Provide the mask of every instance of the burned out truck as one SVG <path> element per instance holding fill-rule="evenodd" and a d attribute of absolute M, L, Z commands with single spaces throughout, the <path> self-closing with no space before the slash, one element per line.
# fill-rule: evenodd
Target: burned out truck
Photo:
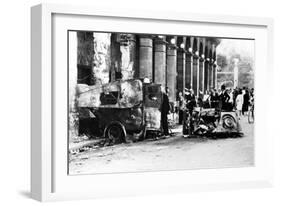
<path fill-rule="evenodd" d="M 161 84 L 145 83 L 137 79 L 133 79 L 131 80 L 120 80 L 108 83 L 108 84 L 96 86 L 86 86 L 79 94 L 78 98 L 79 118 L 83 118 L 83 115 L 93 119 L 96 125 L 88 125 L 97 128 L 102 136 L 114 142 L 115 143 L 129 141 L 137 141 L 145 138 L 147 133 L 152 132 L 157 133 L 161 133 L 161 112 L 160 112 L 162 101 Z"/>

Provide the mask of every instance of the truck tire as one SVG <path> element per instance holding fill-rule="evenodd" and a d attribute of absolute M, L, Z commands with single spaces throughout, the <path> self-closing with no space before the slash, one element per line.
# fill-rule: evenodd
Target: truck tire
<path fill-rule="evenodd" d="M 121 125 L 117 124 L 112 124 L 107 127 L 105 135 L 108 140 L 114 144 L 117 144 L 125 142 L 125 134 L 124 130 Z"/>

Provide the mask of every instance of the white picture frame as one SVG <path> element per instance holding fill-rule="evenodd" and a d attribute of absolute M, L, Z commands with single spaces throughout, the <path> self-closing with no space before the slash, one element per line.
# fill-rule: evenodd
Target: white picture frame
<path fill-rule="evenodd" d="M 32 52 L 31 69 L 32 77 L 31 92 L 32 96 L 31 105 L 32 111 L 31 120 L 32 124 L 31 135 L 31 196 L 38 201 L 47 201 L 105 197 L 147 194 L 168 193 L 233 189 L 259 187 L 269 187 L 273 185 L 273 146 L 274 132 L 269 130 L 269 118 L 267 114 L 270 103 L 258 97 L 264 92 L 261 82 L 268 87 L 274 83 L 270 80 L 273 76 L 273 19 L 256 17 L 242 17 L 180 13 L 172 12 L 168 14 L 160 11 L 116 10 L 109 8 L 97 8 L 82 6 L 77 6 L 50 4 L 41 4 L 31 8 L 31 48 Z M 258 71 L 256 77 L 257 97 L 258 103 L 256 107 L 258 112 L 255 134 L 255 166 L 250 168 L 235 168 L 153 172 L 93 175 L 68 176 L 65 167 L 67 148 L 65 144 L 66 138 L 57 138 L 60 130 L 57 124 L 66 123 L 60 120 L 66 116 L 60 116 L 59 109 L 67 106 L 64 101 L 57 100 L 66 88 L 66 84 L 58 84 L 58 80 L 63 74 L 54 70 L 58 65 L 53 61 L 58 61 L 56 54 L 65 51 L 66 40 L 61 48 L 54 39 L 60 37 L 59 28 L 68 29 L 92 29 L 86 25 L 96 18 L 107 20 L 100 29 L 111 30 L 119 29 L 127 33 L 132 30 L 125 30 L 126 26 L 136 23 L 150 22 L 150 24 L 162 24 L 159 30 L 167 25 L 175 25 L 175 29 L 185 24 L 200 25 L 194 34 L 199 34 L 205 26 L 218 26 L 218 28 L 229 28 L 229 36 L 232 28 L 240 32 L 234 35 L 242 37 L 256 35 L 259 42 L 256 53 L 257 57 L 256 67 Z M 209 30 L 207 35 L 220 36 L 228 36 L 219 29 Z M 117 27 L 109 21 L 119 21 L 121 26 Z M 175 32 L 166 29 L 166 34 Z M 141 28 L 135 28 L 139 33 Z M 249 33 L 247 28 L 252 29 Z M 71 18 L 76 18 L 72 22 Z M 81 24 L 82 19 L 85 23 Z M 265 66 L 266 70 L 262 70 Z"/>

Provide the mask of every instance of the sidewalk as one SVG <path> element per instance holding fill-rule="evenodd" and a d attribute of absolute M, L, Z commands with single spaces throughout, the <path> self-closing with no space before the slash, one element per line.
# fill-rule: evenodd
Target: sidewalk
<path fill-rule="evenodd" d="M 85 147 L 85 148 L 89 147 L 93 147 L 97 146 L 98 143 L 104 140 L 104 138 L 100 138 L 96 139 L 84 139 L 78 140 L 75 142 L 70 142 L 69 145 L 69 152 L 74 153 L 79 152 L 80 149 Z M 182 125 L 175 125 L 174 127 L 169 130 L 175 135 L 177 135 L 181 133 L 182 131 Z"/>
<path fill-rule="evenodd" d="M 82 140 L 78 142 L 73 142 L 69 143 L 69 152 L 73 153 L 84 147 L 90 147 L 94 146 L 101 141 L 105 139 L 101 138 L 99 139 L 94 139 L 86 140 Z"/>

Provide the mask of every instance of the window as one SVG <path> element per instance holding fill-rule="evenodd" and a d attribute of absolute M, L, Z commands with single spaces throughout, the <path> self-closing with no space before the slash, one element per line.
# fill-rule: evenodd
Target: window
<path fill-rule="evenodd" d="M 115 92 L 101 93 L 100 97 L 101 105 L 113 105 L 117 104 L 118 95 L 118 91 L 113 91 Z"/>

